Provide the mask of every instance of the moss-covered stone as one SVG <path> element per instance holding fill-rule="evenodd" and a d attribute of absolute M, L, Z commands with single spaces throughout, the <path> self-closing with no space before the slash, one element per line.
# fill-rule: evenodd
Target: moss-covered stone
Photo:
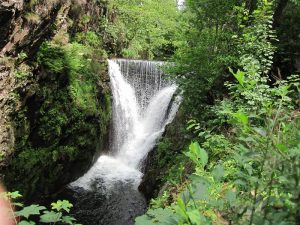
<path fill-rule="evenodd" d="M 111 114 L 110 92 L 107 83 L 107 69 L 105 54 L 101 49 L 95 50 L 76 42 L 62 46 L 47 42 L 42 45 L 37 56 L 39 66 L 34 73 L 38 74 L 35 78 L 35 92 L 29 97 L 20 96 L 24 101 L 23 109 L 14 115 L 14 119 L 16 126 L 16 149 L 10 165 L 5 172 L 5 182 L 10 190 L 18 190 L 27 196 L 51 193 L 59 187 L 73 180 L 88 169 L 97 151 L 104 151 L 107 141 L 108 130 Z"/>

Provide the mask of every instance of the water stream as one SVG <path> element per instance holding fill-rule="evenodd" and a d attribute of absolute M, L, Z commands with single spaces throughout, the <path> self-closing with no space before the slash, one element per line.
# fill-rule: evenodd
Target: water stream
<path fill-rule="evenodd" d="M 149 151 L 153 149 L 157 141 L 161 136 L 164 131 L 166 125 L 171 122 L 176 113 L 180 103 L 180 97 L 173 98 L 177 87 L 174 83 L 165 79 L 160 67 L 164 63 L 155 61 L 147 61 L 118 59 L 120 60 L 109 60 L 109 72 L 113 101 L 113 113 L 111 133 L 110 154 L 100 156 L 96 162 L 85 175 L 69 185 L 69 197 L 75 202 L 75 216 L 81 224 L 98 225 L 125 225 L 133 224 L 134 218 L 144 212 L 146 208 L 146 202 L 144 196 L 137 190 L 140 183 L 143 175 L 142 170 L 144 161 Z"/>

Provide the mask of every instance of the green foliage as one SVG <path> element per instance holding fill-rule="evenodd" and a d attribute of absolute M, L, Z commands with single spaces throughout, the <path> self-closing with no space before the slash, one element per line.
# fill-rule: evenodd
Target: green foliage
<path fill-rule="evenodd" d="M 185 155 L 191 159 L 197 166 L 197 167 L 201 167 L 203 168 L 207 165 L 208 161 L 208 155 L 205 150 L 201 148 L 197 142 L 193 142 L 195 143 L 190 144 L 189 148 L 189 152 L 185 153 Z"/>
<path fill-rule="evenodd" d="M 226 76 L 225 69 L 237 60 L 235 47 L 232 43 L 231 37 L 235 34 L 237 25 L 234 8 L 239 2 L 234 0 L 227 1 L 211 0 L 199 1 L 191 0 L 186 2 L 186 7 L 181 16 L 181 20 L 179 21 L 177 42 L 176 43 L 177 50 L 172 60 L 176 64 L 167 70 L 176 80 L 179 86 L 183 91 L 184 100 L 183 104 L 186 111 L 189 115 L 206 120 L 202 117 L 208 114 L 201 113 L 206 110 L 208 104 L 212 104 L 216 95 L 222 91 L 222 87 L 223 81 Z M 194 105 L 205 108 L 199 111 Z M 220 91 L 214 90 L 220 88 Z"/>
<path fill-rule="evenodd" d="M 170 206 L 166 208 L 168 213 L 163 213 L 163 209 L 160 208 L 149 210 L 147 214 L 136 219 L 136 224 L 139 224 L 138 221 L 156 221 L 156 224 L 213 224 L 211 223 L 223 224 L 223 219 L 218 217 L 211 207 L 219 207 L 227 204 L 224 200 L 223 204 L 218 201 L 224 193 L 230 195 L 230 186 L 222 184 L 224 177 L 224 168 L 219 165 L 215 166 L 210 172 L 205 172 L 203 165 L 206 165 L 208 159 L 207 156 L 207 152 L 201 148 L 197 142 L 194 142 L 190 145 L 189 152 L 185 154 L 188 155 L 195 164 L 196 170 L 195 174 L 190 177 L 191 181 L 187 184 L 183 184 L 185 189 L 177 196 L 177 200 Z M 152 217 L 148 215 L 149 211 Z M 193 156 L 198 155 L 198 158 Z M 160 222 L 165 221 L 167 222 Z"/>
<path fill-rule="evenodd" d="M 38 61 L 43 74 L 39 80 L 38 89 L 34 90 L 35 94 L 27 99 L 24 109 L 15 118 L 19 131 L 16 135 L 16 148 L 15 155 L 5 173 L 5 182 L 8 188 L 21 190 L 26 197 L 35 193 L 50 193 L 54 187 L 65 184 L 66 180 L 61 179 L 61 174 L 66 174 L 72 168 L 79 170 L 86 170 L 87 164 L 92 158 L 96 151 L 103 147 L 111 113 L 111 104 L 107 86 L 105 82 L 106 64 L 99 62 L 106 56 L 98 49 L 75 42 L 62 46 L 49 42 L 45 42 L 38 53 Z M 31 71 L 21 66 L 18 68 L 24 72 Z M 22 81 L 27 78 L 17 76 L 18 80 Z M 69 176 L 67 180 L 73 179 Z"/>
<path fill-rule="evenodd" d="M 40 211 L 46 209 L 45 207 L 37 205 L 32 205 L 25 207 L 22 209 L 14 213 L 18 217 L 26 217 L 24 218 L 28 219 L 30 215 L 40 215 Z"/>
<path fill-rule="evenodd" d="M 95 32 L 89 31 L 88 32 L 84 32 L 76 33 L 75 40 L 77 42 L 83 44 L 87 46 L 97 47 L 101 46 L 101 39 Z"/>
<path fill-rule="evenodd" d="M 133 1 L 119 0 L 114 0 L 110 2 L 109 9 L 114 18 L 110 21 L 105 18 L 102 22 L 103 29 L 105 30 L 104 42 L 111 46 L 113 55 L 122 56 L 128 58 L 145 58 L 147 59 L 169 57 L 174 50 L 173 43 L 177 26 L 177 19 L 179 14 L 175 0 L 157 1 L 159 0 L 137 0 Z"/>
<path fill-rule="evenodd" d="M 70 208 L 71 208 L 74 206 L 66 200 L 59 200 L 55 203 L 52 203 L 51 205 L 53 210 L 59 211 L 63 210 L 69 213 L 70 212 Z"/>
<path fill-rule="evenodd" d="M 158 144 L 157 157 L 159 160 L 159 166 L 162 166 L 168 163 L 172 158 L 168 153 L 168 151 L 170 148 L 172 144 L 170 139 L 168 138 L 163 138 Z"/>
<path fill-rule="evenodd" d="M 51 71 L 55 73 L 59 73 L 63 72 L 66 68 L 67 66 L 65 53 L 63 49 L 59 46 L 56 46 L 46 42 L 45 41 L 40 48 L 37 59 L 38 63 L 44 66 Z"/>
<path fill-rule="evenodd" d="M 17 200 L 23 196 L 17 191 L 15 192 L 8 192 L 2 193 L 0 197 L 5 199 L 10 202 L 10 209 L 8 209 L 12 217 L 15 218 L 16 224 L 18 218 L 18 224 L 23 225 L 35 225 L 37 220 L 41 223 L 55 224 L 61 222 L 62 224 L 79 225 L 75 223 L 76 219 L 72 217 L 64 214 L 65 212 L 69 213 L 73 205 L 69 201 L 65 200 L 59 200 L 51 204 L 53 208 L 49 211 L 46 207 L 34 204 L 27 206 L 25 206 Z"/>
<path fill-rule="evenodd" d="M 76 43 L 71 44 L 64 47 L 59 46 L 52 43 L 45 42 L 41 47 L 38 56 L 38 62 L 49 70 L 55 73 L 68 73 L 70 78 L 70 91 L 76 102 L 83 107 L 93 107 L 95 110 L 95 104 L 87 104 L 87 98 L 95 98 L 94 95 L 95 91 L 93 88 L 94 86 L 90 84 L 96 81 L 90 78 L 88 71 L 89 63 L 85 57 L 88 53 L 88 49 L 84 46 L 80 44 Z M 92 101 L 88 102 L 91 103 Z"/>
<path fill-rule="evenodd" d="M 151 199 L 150 206 L 151 204 L 151 208 L 155 209 L 163 207 L 167 205 L 167 203 L 170 193 L 168 191 L 164 191 L 163 194 L 155 199 Z"/>
<path fill-rule="evenodd" d="M 153 225 L 157 224 L 170 225 L 174 224 L 175 221 L 176 223 L 176 215 L 169 209 L 165 209 L 159 208 L 155 210 L 149 210 L 146 215 L 139 217 L 136 220 L 136 225 Z"/>
<path fill-rule="evenodd" d="M 203 144 L 193 141 L 185 154 L 195 166 L 194 172 L 187 181 L 177 183 L 177 193 L 170 191 L 168 196 L 160 197 L 155 205 L 142 217 L 137 218 L 136 223 L 142 221 L 146 224 L 208 224 L 247 224 L 251 225 L 280 224 L 295 224 L 299 223 L 300 157 L 300 135 L 299 100 L 300 92 L 298 76 L 291 76 L 286 80 L 279 80 L 271 85 L 268 78 L 270 72 L 275 49 L 270 41 L 276 41 L 272 27 L 272 16 L 273 6 L 271 1 L 260 0 L 257 4 L 257 8 L 250 12 L 244 5 L 233 8 L 238 12 L 238 24 L 242 31 L 232 37 L 238 51 L 240 61 L 236 64 L 237 69 L 229 69 L 236 81 L 226 84 L 230 95 L 210 108 L 217 117 L 210 127 L 205 127 L 195 119 L 188 122 L 188 129 L 194 133 L 195 140 L 199 140 Z M 164 199 L 168 199 L 172 194 L 174 200 L 172 204 L 164 204 Z M 226 126 L 226 129 L 215 129 L 214 124 Z M 199 105 L 192 104 L 195 110 L 199 110 Z M 189 4 L 198 2 L 191 0 Z M 169 213 L 162 213 L 167 209 Z M 174 221 L 169 222 L 172 217 Z"/>

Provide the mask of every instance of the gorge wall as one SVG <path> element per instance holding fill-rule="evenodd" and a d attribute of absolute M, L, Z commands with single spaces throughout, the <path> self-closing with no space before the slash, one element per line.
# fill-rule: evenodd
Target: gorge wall
<path fill-rule="evenodd" d="M 0 3 L 0 109 L 0 175 L 9 190 L 18 190 L 28 197 L 33 193 L 42 195 L 51 193 L 63 185 L 73 180 L 89 168 L 95 155 L 101 151 L 105 151 L 111 114 L 110 92 L 108 84 L 109 79 L 107 73 L 106 52 L 99 42 L 99 18 L 107 16 L 106 1 L 79 1 L 63 0 L 42 1 L 5 0 Z"/>

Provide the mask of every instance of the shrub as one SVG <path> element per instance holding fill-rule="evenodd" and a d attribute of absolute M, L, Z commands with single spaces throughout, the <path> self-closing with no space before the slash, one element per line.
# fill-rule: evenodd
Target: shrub
<path fill-rule="evenodd" d="M 10 208 L 8 209 L 9 213 L 8 216 L 12 217 L 16 224 L 23 225 L 35 225 L 37 220 L 41 223 L 54 224 L 60 222 L 63 224 L 78 225 L 80 224 L 76 224 L 76 219 L 66 214 L 70 213 L 70 210 L 73 206 L 69 201 L 65 200 L 59 200 L 51 204 L 51 210 L 48 210 L 46 207 L 35 204 L 25 206 L 21 203 L 17 201 L 21 196 L 18 191 L 15 192 L 10 192 L 2 193 L 0 197 L 5 199 L 10 202 Z"/>

